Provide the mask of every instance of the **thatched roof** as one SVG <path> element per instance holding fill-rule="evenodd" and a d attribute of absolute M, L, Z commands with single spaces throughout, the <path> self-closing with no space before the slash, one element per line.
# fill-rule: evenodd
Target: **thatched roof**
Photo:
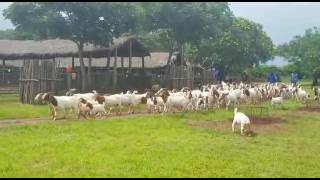
<path fill-rule="evenodd" d="M 145 47 L 144 46 L 138 38 L 134 36 L 129 36 L 131 37 L 121 37 L 113 40 L 113 43 L 110 48 L 112 49 L 111 56 L 115 56 L 115 49 L 117 46 L 117 56 L 128 57 L 130 56 L 130 52 L 129 48 L 130 46 L 130 42 L 131 40 L 132 52 L 132 57 L 139 57 L 146 56 L 150 56 L 150 54 L 149 50 Z"/>
<path fill-rule="evenodd" d="M 32 41 L 34 40 L 0 40 L 0 59 L 12 60 L 23 59 L 48 59 L 62 57 L 78 57 L 78 49 L 76 44 L 70 40 L 53 39 L 55 40 Z M 91 44 L 84 45 L 84 57 L 90 57 L 96 58 L 107 57 L 108 55 L 113 56 L 115 53 L 115 48 L 118 47 L 117 56 L 129 57 L 129 48 L 130 40 L 132 43 L 132 56 L 135 57 L 150 56 L 149 52 L 141 43 L 136 37 L 130 36 L 132 37 L 123 37 L 113 40 L 113 44 L 108 48 L 95 46 Z"/>
<path fill-rule="evenodd" d="M 150 56 L 145 57 L 145 68 L 159 68 L 164 67 L 167 65 L 169 54 L 168 52 L 152 52 L 151 51 Z M 107 58 L 92 58 L 92 67 L 106 67 L 107 63 Z M 56 62 L 57 62 L 59 67 L 67 67 L 72 65 L 72 60 L 69 56 L 69 58 L 56 58 Z M 132 67 L 135 68 L 141 68 L 142 66 L 142 62 L 141 57 L 133 57 L 132 60 Z M 23 60 L 16 60 L 14 61 L 8 61 L 7 60 L 6 65 L 17 67 L 22 67 L 23 65 Z M 124 67 L 129 67 L 129 59 L 128 57 L 124 57 Z M 76 68 L 80 66 L 79 59 L 75 58 L 74 64 Z M 117 59 L 117 67 L 121 69 L 121 59 L 119 56 Z M 110 58 L 110 67 L 113 67 L 114 62 L 114 58 Z M 85 66 L 88 66 L 88 58 L 84 59 Z M 197 67 L 202 67 L 199 65 L 191 64 L 187 62 L 188 65 L 191 65 Z"/>
<path fill-rule="evenodd" d="M 149 54 L 152 56 L 148 56 L 144 58 L 145 60 L 145 68 L 152 68 L 163 67 L 167 65 L 167 61 L 169 56 L 169 52 L 153 52 Z M 92 58 L 92 67 L 106 67 L 107 62 L 107 58 Z M 70 58 L 56 58 L 56 62 L 58 63 L 59 67 L 64 67 L 71 66 L 72 64 L 72 58 L 68 57 Z M 132 67 L 135 68 L 141 68 L 142 66 L 141 57 L 133 57 L 132 60 Z M 17 67 L 22 67 L 23 65 L 23 60 L 16 60 L 14 61 L 8 61 L 7 60 L 6 65 L 11 65 Z M 129 67 L 129 59 L 128 57 L 124 57 L 124 67 Z M 80 66 L 79 59 L 75 57 L 74 65 L 79 67 Z M 119 56 L 117 59 L 117 67 L 121 68 L 121 59 Z M 111 58 L 110 61 L 110 67 L 113 67 L 114 59 L 115 58 Z M 84 60 L 85 65 L 88 66 L 88 60 L 86 57 Z"/>

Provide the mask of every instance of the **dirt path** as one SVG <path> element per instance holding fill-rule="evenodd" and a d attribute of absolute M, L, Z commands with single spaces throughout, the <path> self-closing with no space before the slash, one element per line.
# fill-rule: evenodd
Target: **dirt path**
<path fill-rule="evenodd" d="M 57 123 L 68 122 L 87 121 L 92 119 L 88 119 L 86 120 L 83 118 L 79 119 L 73 118 L 69 118 L 65 119 L 59 118 L 58 117 L 56 121 L 54 121 L 49 117 L 40 117 L 36 118 L 32 118 L 12 119 L 8 119 L 0 120 L 0 128 L 10 126 L 18 125 L 22 125 L 46 123 Z M 114 113 L 111 114 L 104 118 L 97 118 L 94 120 L 107 120 L 112 117 L 131 117 L 145 115 L 157 115 L 160 113 L 152 113 L 152 114 L 145 112 L 139 112 L 134 114 L 122 113 L 121 115 Z M 304 108 L 298 108 L 296 112 L 293 114 L 289 112 L 288 115 L 290 116 L 296 115 L 296 116 L 304 112 L 308 112 L 319 113 L 320 109 L 308 108 L 302 107 Z M 270 123 L 274 124 L 272 122 L 264 121 L 259 121 L 259 120 L 255 123 L 259 124 L 264 123 L 268 124 Z M 199 126 L 192 123 L 188 125 L 195 126 Z M 229 121 L 223 121 L 225 123 Z M 212 126 L 216 127 L 216 124 Z M 199 125 L 203 126 L 203 125 Z"/>
<path fill-rule="evenodd" d="M 41 117 L 37 118 L 32 118 L 14 119 L 8 119 L 0 120 L 0 128 L 3 127 L 18 125 L 38 124 L 43 123 L 49 123 L 47 122 L 54 123 L 68 122 L 79 121 L 87 121 L 83 118 L 79 119 L 69 118 L 66 120 L 67 119 L 57 118 L 56 121 L 54 121 L 49 117 Z M 115 113 L 113 113 L 104 118 L 97 118 L 94 120 L 107 120 L 112 117 L 131 117 L 145 115 L 156 115 L 154 114 L 150 114 L 146 112 L 140 112 L 138 113 L 132 114 L 124 113 L 120 115 Z M 92 119 L 88 119 L 86 120 L 90 120 Z"/>

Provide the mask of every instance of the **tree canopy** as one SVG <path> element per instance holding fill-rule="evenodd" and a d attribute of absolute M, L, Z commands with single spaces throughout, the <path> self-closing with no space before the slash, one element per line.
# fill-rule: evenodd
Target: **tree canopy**
<path fill-rule="evenodd" d="M 170 52 L 177 49 L 184 52 L 187 58 L 192 62 L 199 63 L 208 68 L 215 66 L 225 71 L 242 72 L 246 68 L 250 68 L 272 58 L 273 54 L 273 44 L 271 40 L 263 30 L 261 25 L 243 18 L 235 17 L 230 9 L 227 2 L 110 2 L 15 2 L 9 8 L 4 11 L 5 18 L 10 19 L 16 28 L 15 31 L 20 32 L 25 32 L 33 35 L 32 39 L 38 39 L 59 38 L 72 40 L 78 45 L 82 72 L 81 76 L 85 77 L 84 65 L 81 54 L 84 43 L 89 43 L 101 45 L 108 45 L 114 37 L 118 37 L 124 34 L 138 34 L 148 46 L 154 49 L 166 50 Z"/>
<path fill-rule="evenodd" d="M 319 76 L 320 74 L 320 33 L 319 28 L 315 27 L 306 30 L 304 35 L 300 36 L 295 36 L 294 39 L 287 43 L 282 44 L 277 47 L 277 51 L 276 53 L 280 56 L 282 56 L 288 59 L 288 61 L 294 63 L 298 69 L 295 69 L 309 76 Z"/>
<path fill-rule="evenodd" d="M 118 37 L 123 33 L 132 31 L 135 27 L 135 9 L 131 3 L 89 2 L 15 2 L 9 6 L 9 8 L 4 11 L 5 18 L 10 19 L 17 30 L 33 33 L 36 39 L 58 38 L 71 40 L 77 44 L 79 51 L 79 56 L 81 68 L 82 84 L 82 90 L 87 89 L 87 79 L 83 59 L 83 47 L 85 43 L 91 43 L 97 45 L 104 45 L 108 46 L 112 41 L 113 37 Z"/>
<path fill-rule="evenodd" d="M 243 71 L 248 68 L 252 68 L 254 65 L 258 65 L 265 62 L 269 60 L 273 57 L 273 50 L 274 50 L 272 41 L 266 34 L 262 29 L 262 26 L 258 24 L 248 20 L 241 18 L 234 17 L 232 23 L 229 28 L 224 31 L 219 32 L 216 36 L 206 38 L 202 39 L 201 43 L 197 46 L 189 46 L 190 51 L 189 55 L 194 61 L 202 64 L 205 66 L 210 67 L 215 66 L 222 70 L 227 71 L 231 71 L 234 73 L 244 72 Z"/>

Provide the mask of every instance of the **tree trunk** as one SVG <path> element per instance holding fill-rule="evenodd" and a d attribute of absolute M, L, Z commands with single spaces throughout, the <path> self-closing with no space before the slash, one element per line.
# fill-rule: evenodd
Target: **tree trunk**
<path fill-rule="evenodd" d="M 87 89 L 87 83 L 88 85 L 87 81 L 84 61 L 83 58 L 83 45 L 81 42 L 79 46 L 78 44 L 79 58 L 80 65 L 81 79 L 82 83 L 81 84 L 81 89 L 82 91 L 86 91 Z"/>

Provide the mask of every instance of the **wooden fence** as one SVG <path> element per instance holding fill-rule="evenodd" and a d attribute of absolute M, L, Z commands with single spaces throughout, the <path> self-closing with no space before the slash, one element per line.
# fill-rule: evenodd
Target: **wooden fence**
<path fill-rule="evenodd" d="M 0 68 L 0 85 L 5 85 L 9 86 L 14 85 L 18 86 L 19 80 L 19 68 L 15 67 L 9 67 L 3 66 L 1 67 Z"/>
<path fill-rule="evenodd" d="M 58 81 L 61 81 L 61 79 L 57 79 L 57 69 L 55 61 L 47 60 L 26 60 L 25 59 L 23 69 L 22 67 L 20 71 L 19 88 L 20 100 L 22 103 L 26 103 L 30 104 L 34 103 L 34 98 L 38 92 L 55 92 L 56 94 L 57 90 L 56 85 Z"/>
<path fill-rule="evenodd" d="M 165 75 L 166 82 L 164 86 L 173 89 L 180 89 L 184 87 L 188 87 L 192 89 L 194 89 L 196 85 L 203 84 L 207 84 L 211 83 L 215 80 L 213 76 L 213 72 L 206 70 L 205 69 L 193 66 L 178 66 L 172 65 L 167 67 Z"/>

